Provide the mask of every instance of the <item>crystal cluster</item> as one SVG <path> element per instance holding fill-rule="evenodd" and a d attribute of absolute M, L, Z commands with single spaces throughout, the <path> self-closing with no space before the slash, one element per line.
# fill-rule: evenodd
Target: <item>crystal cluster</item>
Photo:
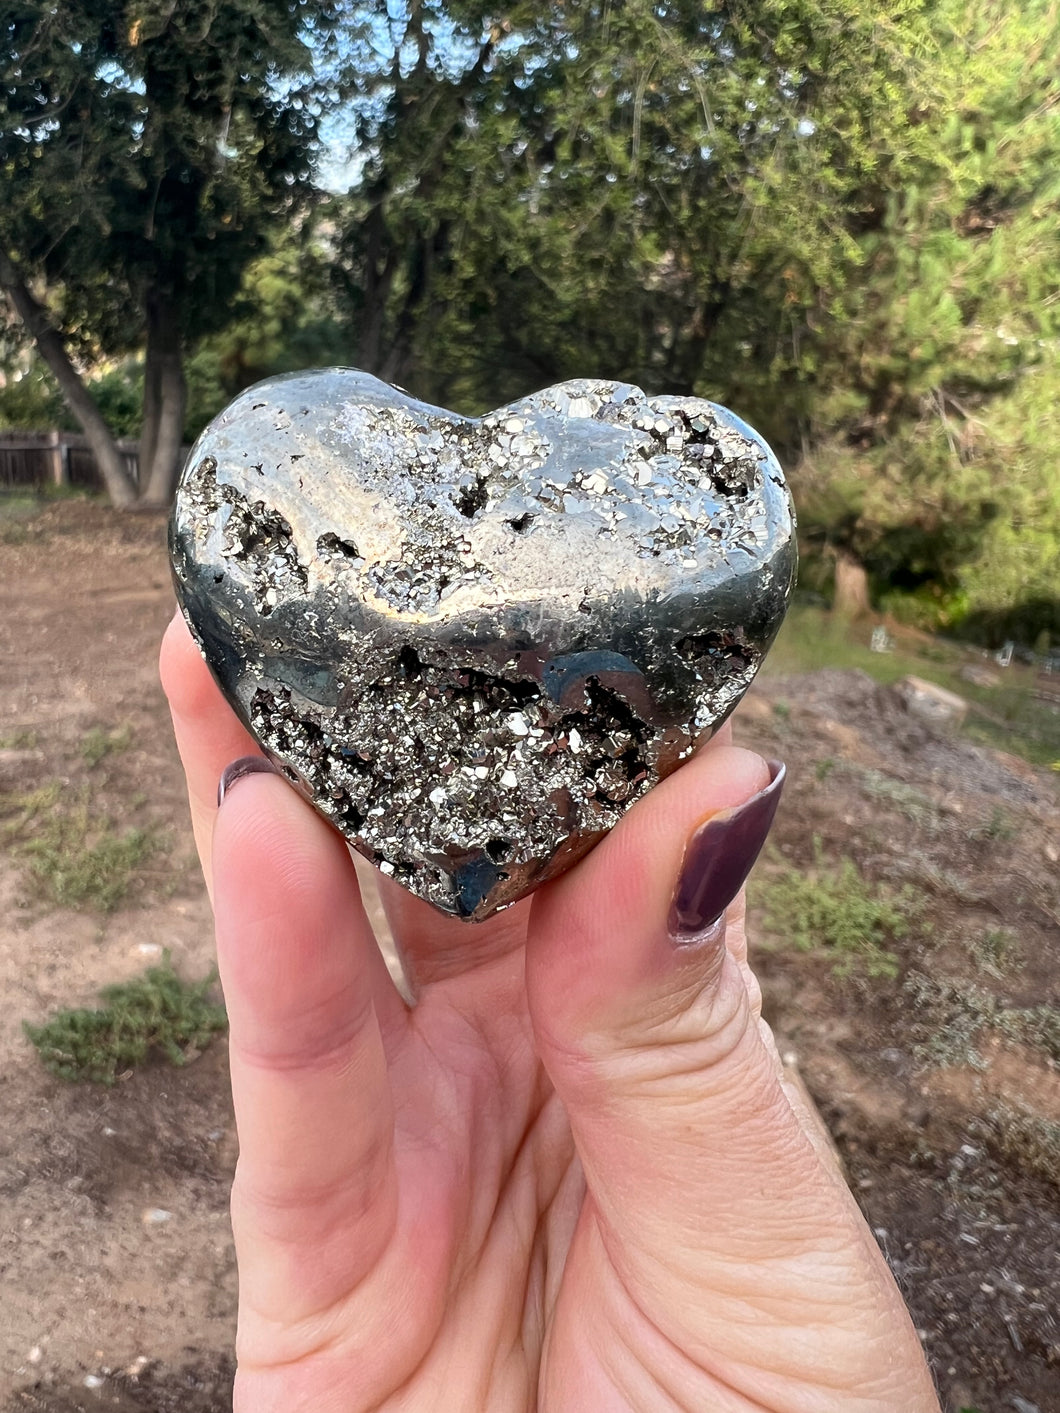
<path fill-rule="evenodd" d="M 191 454 L 177 496 L 170 538 L 178 597 L 208 664 L 243 721 L 295 784 L 378 868 L 446 912 L 477 920 L 516 900 L 578 858 L 615 824 L 625 809 L 712 733 L 741 699 L 784 615 L 795 572 L 793 514 L 784 480 L 769 447 L 732 413 L 700 399 L 646 396 L 639 388 L 611 381 L 579 380 L 551 388 L 480 419 L 466 419 L 414 400 L 361 372 L 335 369 L 277 378 L 245 392 L 206 430 Z"/>

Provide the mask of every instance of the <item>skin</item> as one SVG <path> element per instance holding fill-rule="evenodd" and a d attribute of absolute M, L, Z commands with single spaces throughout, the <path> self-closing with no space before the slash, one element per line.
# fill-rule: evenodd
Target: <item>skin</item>
<path fill-rule="evenodd" d="M 249 774 L 216 806 L 217 777 L 228 762 L 258 750 L 223 700 L 179 618 L 163 643 L 162 675 L 188 780 L 195 835 L 215 910 L 219 964 L 229 1013 L 232 1085 L 241 1150 L 231 1200 L 240 1279 L 236 1413 L 366 1413 L 370 1411 L 719 1413 L 939 1413 L 923 1354 L 895 1284 L 843 1181 L 783 1079 L 746 956 L 742 897 L 728 910 L 723 940 L 676 948 L 665 925 L 686 842 L 703 819 L 752 797 L 770 778 L 759 757 L 717 740 L 641 801 L 581 864 L 513 909 L 477 926 L 445 918 L 391 884 L 383 900 L 419 1000 L 410 1010 L 394 987 L 374 943 L 345 843 L 277 775 Z"/>

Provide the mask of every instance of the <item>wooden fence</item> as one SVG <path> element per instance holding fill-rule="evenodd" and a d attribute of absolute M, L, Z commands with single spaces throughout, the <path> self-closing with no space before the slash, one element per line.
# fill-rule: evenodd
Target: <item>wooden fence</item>
<path fill-rule="evenodd" d="M 85 436 L 64 431 L 34 433 L 0 431 L 0 489 L 33 488 L 48 484 L 103 489 L 103 481 Z M 117 444 L 129 472 L 136 483 L 139 478 L 139 440 L 119 440 Z"/>

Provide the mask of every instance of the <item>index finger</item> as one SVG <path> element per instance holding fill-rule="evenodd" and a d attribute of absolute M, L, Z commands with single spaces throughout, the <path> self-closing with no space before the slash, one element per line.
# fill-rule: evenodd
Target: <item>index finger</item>
<path fill-rule="evenodd" d="M 212 842 L 217 806 L 218 781 L 225 766 L 237 758 L 263 754 L 225 700 L 178 610 L 164 634 L 160 655 L 160 678 L 169 702 L 177 744 L 187 779 L 191 816 L 197 849 L 209 894 L 213 897 Z"/>

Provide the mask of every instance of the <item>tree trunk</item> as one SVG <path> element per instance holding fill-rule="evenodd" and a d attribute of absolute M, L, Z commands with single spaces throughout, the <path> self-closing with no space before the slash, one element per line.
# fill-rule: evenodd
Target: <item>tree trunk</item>
<path fill-rule="evenodd" d="M 845 550 L 836 550 L 836 556 L 833 610 L 836 617 L 851 622 L 868 614 L 871 610 L 869 599 L 867 573 L 863 565 Z"/>
<path fill-rule="evenodd" d="M 365 371 L 378 375 L 383 359 L 383 334 L 388 302 L 398 265 L 398 253 L 394 244 L 388 244 L 384 260 L 383 245 L 387 236 L 382 191 L 378 190 L 374 195 L 374 203 L 367 218 L 368 234 L 363 277 L 363 302 L 356 354 L 357 366 Z"/>
<path fill-rule="evenodd" d="M 148 483 L 157 445 L 161 407 L 161 390 L 158 364 L 156 359 L 152 359 L 149 350 L 145 356 L 143 400 L 139 450 L 139 484 L 141 493 Z"/>
<path fill-rule="evenodd" d="M 172 304 L 166 296 L 151 292 L 146 303 L 147 325 L 147 344 L 145 362 L 144 410 L 140 481 L 141 501 L 145 506 L 166 507 L 170 504 L 181 467 L 180 459 L 186 396 L 180 331 Z"/>
<path fill-rule="evenodd" d="M 40 355 L 56 379 L 66 403 L 87 438 L 112 503 L 119 508 L 126 508 L 135 503 L 137 496 L 136 485 L 127 470 L 121 453 L 99 410 L 70 359 L 61 336 L 51 323 L 44 307 L 40 305 L 7 257 L 0 251 L 0 283 L 33 340 Z"/>

